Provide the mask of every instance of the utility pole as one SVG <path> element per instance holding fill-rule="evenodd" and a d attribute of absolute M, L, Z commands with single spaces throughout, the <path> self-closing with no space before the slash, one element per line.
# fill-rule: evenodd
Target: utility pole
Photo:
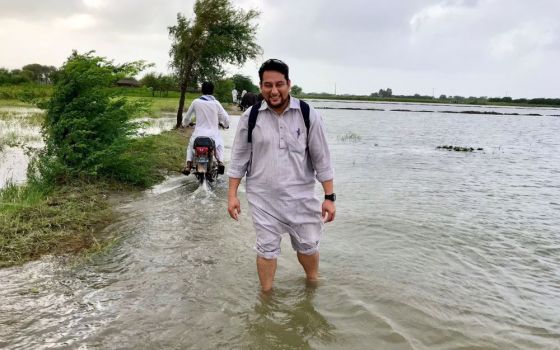
<path fill-rule="evenodd" d="M 336 97 L 337 93 L 337 90 L 336 81 L 334 84 L 334 94 Z"/>

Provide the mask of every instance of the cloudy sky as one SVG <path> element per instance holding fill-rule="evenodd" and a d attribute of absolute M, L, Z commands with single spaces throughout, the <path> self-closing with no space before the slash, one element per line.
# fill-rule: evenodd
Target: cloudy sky
<path fill-rule="evenodd" d="M 262 13 L 258 19 L 258 42 L 264 50 L 263 56 L 240 67 L 229 67 L 229 72 L 248 75 L 258 82 L 256 71 L 261 61 L 271 57 L 281 58 L 290 64 L 292 83 L 302 87 L 305 92 L 332 92 L 355 94 L 366 94 L 390 87 L 395 94 L 454 95 L 471 96 L 560 97 L 560 0 L 383 0 L 282 0 L 232 0 L 236 7 L 257 9 Z M 166 28 L 175 23 L 177 11 L 191 17 L 193 0 L 121 0 L 117 1 L 101 0 L 0 0 L 0 67 L 17 68 L 29 63 L 37 63 L 60 66 L 73 49 L 83 51 L 95 50 L 100 55 L 122 62 L 143 59 L 156 64 L 155 71 L 168 72 L 168 52 L 170 43 Z"/>

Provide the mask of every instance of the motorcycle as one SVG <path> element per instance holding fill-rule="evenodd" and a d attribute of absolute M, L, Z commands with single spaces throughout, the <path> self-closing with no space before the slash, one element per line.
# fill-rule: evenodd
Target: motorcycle
<path fill-rule="evenodd" d="M 194 151 L 193 159 L 191 167 L 191 173 L 195 175 L 201 185 L 205 179 L 209 182 L 213 182 L 217 179 L 218 175 L 224 175 L 225 166 L 220 165 L 215 157 L 215 142 L 212 138 L 200 136 L 195 139 L 193 147 Z"/>
<path fill-rule="evenodd" d="M 219 163 L 215 155 L 216 148 L 214 138 L 203 136 L 198 136 L 193 143 L 193 159 L 188 169 L 185 167 L 181 172 L 186 175 L 194 174 L 201 185 L 205 179 L 209 182 L 213 182 L 217 179 L 218 175 L 223 175 L 225 171 L 225 168 L 223 164 Z M 186 127 L 194 127 L 197 123 L 189 123 Z M 229 129 L 220 123 L 219 126 L 220 129 Z"/>

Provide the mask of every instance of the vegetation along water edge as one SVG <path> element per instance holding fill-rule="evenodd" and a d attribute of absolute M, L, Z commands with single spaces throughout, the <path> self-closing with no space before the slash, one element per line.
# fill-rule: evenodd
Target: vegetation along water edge
<path fill-rule="evenodd" d="M 83 54 L 74 52 L 59 71 L 50 98 L 33 102 L 45 110 L 42 128 L 45 147 L 33 157 L 27 170 L 27 182 L 23 185 L 9 184 L 0 190 L 0 267 L 20 264 L 47 254 L 76 252 L 103 246 L 103 237 L 98 236 L 101 229 L 115 218 L 115 213 L 109 202 L 110 196 L 114 191 L 135 191 L 145 189 L 163 180 L 168 173 L 180 169 L 183 162 L 185 146 L 191 130 L 172 130 L 155 136 L 135 137 L 142 124 L 134 121 L 151 109 L 144 100 L 121 96 L 112 88 L 116 80 L 143 69 L 142 61 L 116 66 L 106 59 L 96 56 L 91 52 Z"/>

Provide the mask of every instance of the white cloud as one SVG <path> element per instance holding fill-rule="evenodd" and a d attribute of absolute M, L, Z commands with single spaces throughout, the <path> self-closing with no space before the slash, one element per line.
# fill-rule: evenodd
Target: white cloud
<path fill-rule="evenodd" d="M 417 13 L 413 16 L 410 21 L 410 25 L 413 31 L 418 31 L 422 26 L 440 19 L 443 19 L 453 12 L 453 9 L 446 6 L 441 3 L 433 6 L 428 7 Z"/>
<path fill-rule="evenodd" d="M 103 0 L 83 0 L 84 5 L 89 8 L 97 9 L 102 8 L 107 6 L 107 3 Z"/>
<path fill-rule="evenodd" d="M 60 28 L 72 30 L 82 30 L 94 27 L 97 23 L 96 19 L 92 15 L 84 13 L 79 14 L 75 14 L 68 17 L 56 19 L 54 22 L 55 26 Z"/>
<path fill-rule="evenodd" d="M 498 58 L 509 57 L 513 55 L 525 55 L 540 51 L 552 45 L 558 40 L 558 36 L 552 27 L 544 27 L 538 23 L 525 23 L 506 32 L 496 35 L 491 41 L 491 50 L 493 55 Z"/>
<path fill-rule="evenodd" d="M 437 4 L 426 7 L 414 14 L 410 19 L 409 24 L 413 32 L 417 32 L 424 29 L 436 27 L 440 30 L 445 30 L 445 26 L 450 24 L 455 21 L 461 19 L 467 15 L 467 11 L 473 12 L 476 9 L 477 1 L 457 0 L 453 1 L 447 0 L 449 1 L 443 1 Z"/>

